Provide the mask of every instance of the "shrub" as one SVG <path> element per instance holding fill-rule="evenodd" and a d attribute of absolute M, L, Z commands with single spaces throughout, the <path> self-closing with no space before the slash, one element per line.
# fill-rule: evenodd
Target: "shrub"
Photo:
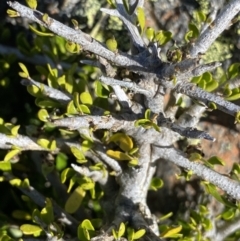
<path fill-rule="evenodd" d="M 181 241 L 196 240 L 235 240 L 239 238 L 239 232 L 240 166 L 235 162 L 227 176 L 216 171 L 215 166 L 226 163 L 217 154 L 209 158 L 204 156 L 204 151 L 199 148 L 202 139 L 213 143 L 216 139 L 204 130 L 198 129 L 200 118 L 211 110 L 217 109 L 234 117 L 236 126 L 240 121 L 240 107 L 232 102 L 240 98 L 239 77 L 239 63 L 230 62 L 229 67 L 222 67 L 220 61 L 225 61 L 231 58 L 231 47 L 219 38 L 223 31 L 237 21 L 236 17 L 240 9 L 240 1 L 232 0 L 223 7 L 221 12 L 217 15 L 218 5 L 208 17 L 205 6 L 206 1 L 199 1 L 199 9 L 192 12 L 192 19 L 185 25 L 184 36 L 176 36 L 168 29 L 155 29 L 151 26 L 147 26 L 143 1 L 108 1 L 109 8 L 101 8 L 102 12 L 112 17 L 111 21 L 116 22 L 115 29 L 120 29 L 123 22 L 129 36 L 113 35 L 106 38 L 100 33 L 93 36 L 81 30 L 81 23 L 74 19 L 70 27 L 37 10 L 37 1 L 27 0 L 28 7 L 16 2 L 7 2 L 10 8 L 7 12 L 11 18 L 19 17 L 28 19 L 32 44 L 28 42 L 23 34 L 18 34 L 16 57 L 23 60 L 18 61 L 19 75 L 22 83 L 33 97 L 38 108 L 36 113 L 34 108 L 26 119 L 23 128 L 15 123 L 0 119 L 0 149 L 7 150 L 2 152 L 3 159 L 0 163 L 1 181 L 7 183 L 7 194 L 2 197 L 5 207 L 9 207 L 5 201 L 10 199 L 14 204 L 10 212 L 3 210 L 1 236 L 2 240 L 25 239 L 33 235 L 34 239 L 61 240 L 157 240 L 173 239 Z M 189 206 L 168 213 L 167 192 L 160 192 L 164 185 L 171 185 L 166 177 L 172 170 L 186 189 L 185 200 L 189 200 Z M 156 192 L 160 189 L 159 201 L 163 215 L 158 215 L 150 210 L 153 203 L 147 203 L 147 197 L 150 192 Z M 5 54 L 2 62 L 7 78 L 4 83 L 10 81 L 11 71 L 17 60 L 12 56 Z M 190 193 L 189 183 L 192 183 L 194 195 Z M 156 175 L 156 169 L 160 167 L 162 174 Z M 93 20 L 88 20 L 88 27 L 93 26 Z M 189 147 L 184 151 L 183 139 Z M 129 48 L 123 46 L 127 41 Z M 222 53 L 218 54 L 216 49 L 220 49 Z M 169 202 L 177 202 L 172 198 Z"/>

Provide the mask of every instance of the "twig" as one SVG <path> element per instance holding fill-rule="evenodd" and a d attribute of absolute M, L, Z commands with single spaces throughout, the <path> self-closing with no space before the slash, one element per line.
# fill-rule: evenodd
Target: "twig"
<path fill-rule="evenodd" d="M 145 96 L 149 96 L 152 94 L 149 91 L 143 88 L 142 88 L 137 84 L 133 82 L 130 81 L 132 80 L 126 81 L 125 79 L 123 80 L 118 80 L 116 79 L 103 76 L 101 76 L 100 79 L 100 81 L 106 84 L 111 86 L 116 85 L 120 86 L 125 87 L 135 92 L 135 93 L 139 93 L 145 95 Z"/>
<path fill-rule="evenodd" d="M 63 127 L 67 127 L 67 128 L 72 130 L 76 130 L 79 128 L 93 128 L 94 130 L 101 129 L 106 129 L 114 131 L 119 131 L 117 130 L 125 129 L 134 128 L 134 123 L 133 121 L 123 120 L 119 120 L 111 116 L 100 116 L 82 115 L 84 116 L 66 118 L 54 120 L 51 122 L 56 126 Z"/>
<path fill-rule="evenodd" d="M 23 79 L 20 83 L 26 86 L 30 86 L 33 85 L 38 87 L 42 92 L 43 94 L 50 98 L 58 101 L 63 104 L 68 104 L 68 102 L 72 99 L 70 94 L 67 94 L 54 88 L 52 88 L 46 85 L 33 80 L 34 79 L 28 78 L 30 79 Z"/>
<path fill-rule="evenodd" d="M 240 183 L 220 174 L 198 162 L 190 161 L 185 157 L 183 155 L 180 151 L 176 150 L 172 147 L 166 148 L 168 147 L 155 147 L 153 151 L 154 152 L 160 157 L 158 158 L 163 158 L 176 164 L 177 165 L 187 169 L 187 170 L 191 170 L 198 176 L 211 183 L 215 185 L 224 191 L 229 195 L 237 200 L 240 200 Z"/>
<path fill-rule="evenodd" d="M 217 241 L 221 241 L 225 240 L 225 238 L 232 234 L 240 229 L 240 220 L 239 216 L 236 220 L 235 218 L 232 222 L 224 223 L 226 224 L 219 226 L 221 227 L 218 227 L 216 234 L 216 236 L 214 236 L 214 240 Z"/>
<path fill-rule="evenodd" d="M 240 109 L 240 106 L 238 106 L 230 102 L 223 99 L 223 98 L 211 93 L 207 92 L 196 86 L 190 83 L 184 83 L 186 84 L 179 85 L 176 87 L 176 91 L 180 93 L 186 94 L 188 96 L 194 99 L 200 100 L 202 102 L 208 106 L 209 103 L 214 102 L 217 106 L 218 109 L 223 111 L 224 112 L 233 116 L 235 116 L 238 111 L 239 113 Z"/>
<path fill-rule="evenodd" d="M 102 163 L 103 163 L 109 167 L 114 171 L 115 171 L 117 176 L 121 174 L 122 173 L 122 169 L 118 162 L 112 158 L 107 155 L 106 156 L 106 151 L 103 147 L 102 145 L 98 144 L 96 144 L 94 150 L 94 151 L 101 159 Z"/>
<path fill-rule="evenodd" d="M 30 9 L 31 8 L 26 7 L 15 1 L 13 2 L 8 1 L 8 5 L 18 12 L 21 17 L 25 17 L 47 28 L 57 35 L 61 36 L 70 41 L 81 45 L 84 50 L 89 51 L 97 55 L 107 59 L 112 62 L 120 66 L 131 66 L 137 69 L 141 67 L 141 64 L 132 57 L 126 54 L 120 53 L 116 54 L 105 47 L 104 45 L 93 39 L 88 35 L 81 31 L 77 31 L 57 21 L 52 18 L 48 17 L 47 24 L 42 20 L 44 14 L 38 11 Z"/>
<path fill-rule="evenodd" d="M 190 50 L 190 53 L 192 57 L 196 57 L 199 53 L 205 53 L 207 50 L 220 34 L 227 28 L 228 28 L 232 20 L 240 10 L 240 1 L 238 0 L 231 0 L 223 9 L 212 24 L 213 27 L 209 27 L 202 33 L 201 34 L 198 39 L 195 43 Z"/>
<path fill-rule="evenodd" d="M 197 128 L 189 127 L 190 126 L 183 127 L 171 122 L 170 120 L 163 117 L 164 116 L 159 116 L 158 119 L 158 124 L 159 126 L 163 126 L 168 128 L 178 133 L 182 136 L 184 136 L 188 138 L 199 139 L 204 139 L 212 141 L 215 141 L 215 139 L 206 132 L 195 129 Z"/>
<path fill-rule="evenodd" d="M 71 164 L 72 167 L 75 171 L 81 175 L 88 177 L 90 177 L 94 182 L 98 182 L 102 185 L 104 185 L 106 182 L 108 177 L 107 175 L 102 172 L 104 171 L 95 171 L 97 170 L 93 171 L 89 170 L 90 169 L 84 166 L 80 166 L 75 164 Z"/>
<path fill-rule="evenodd" d="M 20 135 L 18 135 L 15 137 L 8 136 L 4 134 L 0 133 L 0 148 L 3 149 L 10 149 L 14 146 L 21 148 L 21 150 L 35 150 L 44 151 L 48 150 L 40 146 L 36 143 L 37 139 L 35 138 L 31 138 L 26 136 Z"/>

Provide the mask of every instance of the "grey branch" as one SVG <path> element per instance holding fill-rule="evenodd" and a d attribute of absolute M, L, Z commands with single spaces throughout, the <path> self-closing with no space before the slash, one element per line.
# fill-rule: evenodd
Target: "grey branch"
<path fill-rule="evenodd" d="M 202 131 L 199 130 L 195 128 L 191 127 L 183 127 L 176 124 L 172 122 L 168 119 L 167 119 L 160 115 L 158 119 L 158 124 L 159 126 L 163 126 L 168 128 L 175 132 L 176 132 L 182 136 L 184 136 L 188 138 L 197 139 L 204 139 L 212 141 L 216 141 L 214 140 L 216 139 L 209 135 L 209 133 Z"/>
<path fill-rule="evenodd" d="M 125 79 L 123 80 L 118 80 L 116 79 L 103 76 L 100 77 L 101 82 L 105 83 L 106 84 L 111 86 L 115 85 L 119 85 L 120 86 L 125 87 L 135 92 L 135 93 L 139 93 L 145 95 L 145 96 L 149 96 L 152 94 L 147 90 L 145 89 L 140 87 L 139 85 L 135 83 L 130 80 L 129 81 Z"/>
<path fill-rule="evenodd" d="M 78 44 L 82 46 L 83 50 L 89 51 L 97 55 L 107 59 L 116 64 L 120 66 L 129 66 L 137 68 L 135 69 L 142 67 L 140 63 L 132 58 L 134 57 L 125 54 L 115 53 L 106 48 L 104 45 L 93 39 L 88 35 L 80 31 L 75 30 L 49 17 L 48 18 L 48 24 L 42 21 L 43 13 L 39 12 L 40 11 L 29 9 L 31 8 L 26 7 L 15 1 L 13 2 L 8 1 L 8 5 L 18 12 L 21 17 L 25 17 L 47 28 L 57 35 L 61 36 L 70 41 Z"/>
<path fill-rule="evenodd" d="M 231 23 L 231 21 L 237 14 L 240 10 L 240 1 L 238 0 L 232 0 L 225 6 L 221 12 L 217 17 L 213 23 L 213 27 L 209 27 L 202 33 L 201 34 L 196 42 L 190 50 L 190 53 L 192 57 L 196 57 L 199 53 L 205 53 L 207 50 L 216 39 L 224 30 L 228 28 Z"/>
<path fill-rule="evenodd" d="M 106 149 L 100 144 L 95 144 L 94 152 L 98 155 L 102 162 L 103 163 L 107 166 L 111 168 L 114 172 L 115 171 L 117 176 L 122 174 L 122 169 L 118 162 L 112 158 L 107 155 L 106 153 Z"/>
<path fill-rule="evenodd" d="M 220 174 L 198 162 L 193 162 L 188 160 L 180 151 L 176 150 L 172 147 L 167 148 L 165 147 L 154 147 L 154 152 L 161 158 L 165 159 L 174 163 L 179 166 L 184 168 L 188 170 L 192 170 L 196 175 L 211 183 L 215 185 L 221 189 L 229 195 L 237 200 L 240 200 L 240 183 Z"/>
<path fill-rule="evenodd" d="M 102 185 L 105 185 L 108 177 L 103 171 L 99 171 L 95 170 L 94 171 L 88 170 L 90 169 L 84 166 L 80 166 L 75 164 L 71 164 L 72 168 L 78 173 L 81 175 L 88 177 L 90 177 L 94 182 L 98 182 Z"/>
<path fill-rule="evenodd" d="M 76 130 L 80 128 L 91 128 L 91 127 L 95 129 L 108 129 L 113 131 L 117 131 L 123 129 L 135 128 L 134 127 L 134 123 L 133 121 L 123 120 L 121 119 L 119 120 L 111 116 L 99 116 L 84 115 L 77 117 L 73 117 L 61 119 L 53 120 L 52 122 L 55 126 L 64 127 L 65 127 L 72 130 Z"/>
<path fill-rule="evenodd" d="M 43 148 L 36 143 L 37 139 L 35 138 L 31 138 L 26 136 L 20 135 L 15 136 L 17 137 L 13 137 L 0 133 L 0 148 L 3 149 L 10 149 L 14 146 L 21 148 L 21 150 L 32 150 L 47 151 L 45 150 L 47 149 Z"/>
<path fill-rule="evenodd" d="M 211 93 L 207 92 L 200 88 L 190 83 L 184 83 L 186 84 L 179 85 L 176 87 L 176 91 L 180 93 L 185 94 L 191 98 L 199 100 L 208 106 L 208 105 L 210 102 L 214 102 L 217 106 L 218 109 L 224 112 L 233 116 L 235 116 L 238 111 L 239 113 L 240 109 L 240 106 L 235 105 L 235 104 L 225 100 L 221 97 Z"/>
<path fill-rule="evenodd" d="M 221 241 L 225 240 L 225 238 L 232 234 L 240 229 L 240 219 L 238 216 L 238 218 L 231 222 L 226 223 L 223 225 L 219 227 L 218 226 L 218 231 L 216 232 L 216 236 L 214 237 L 214 241 Z"/>
<path fill-rule="evenodd" d="M 54 88 L 52 88 L 46 85 L 33 80 L 34 79 L 28 78 L 30 79 L 23 79 L 21 82 L 23 85 L 28 86 L 32 85 L 37 86 L 40 90 L 42 89 L 44 95 L 52 99 L 56 100 L 61 103 L 64 104 L 68 104 L 68 103 L 72 98 L 69 94 L 63 93 L 64 92 L 58 90 Z"/>

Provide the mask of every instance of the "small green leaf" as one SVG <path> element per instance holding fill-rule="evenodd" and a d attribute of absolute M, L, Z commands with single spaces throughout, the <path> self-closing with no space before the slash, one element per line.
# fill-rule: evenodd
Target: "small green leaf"
<path fill-rule="evenodd" d="M 145 119 L 146 119 L 150 120 L 151 114 L 151 110 L 149 109 L 148 108 L 145 112 L 145 116 L 144 114 Z"/>
<path fill-rule="evenodd" d="M 155 36 L 155 31 L 152 27 L 148 27 L 145 32 L 146 36 L 149 41 L 153 41 L 153 40 Z"/>
<path fill-rule="evenodd" d="M 171 211 L 170 213 L 169 213 L 165 215 L 160 218 L 159 217 L 159 221 L 162 221 L 167 219 L 171 217 L 173 214 Z"/>
<path fill-rule="evenodd" d="M 32 213 L 32 219 L 34 223 L 38 223 L 39 221 L 40 219 L 41 221 L 41 215 L 39 210 L 35 208 Z"/>
<path fill-rule="evenodd" d="M 49 225 L 50 224 L 54 221 L 54 215 L 52 203 L 50 199 L 48 198 L 46 198 L 46 206 L 42 209 L 40 213 L 41 217 L 41 218 L 45 223 Z"/>
<path fill-rule="evenodd" d="M 240 93 L 236 93 L 238 94 L 232 94 L 231 96 L 227 97 L 224 98 L 228 101 L 234 101 L 240 98 Z"/>
<path fill-rule="evenodd" d="M 238 76 L 240 71 L 240 63 L 235 63 L 231 65 L 228 69 L 228 78 L 230 79 L 234 78 Z"/>
<path fill-rule="evenodd" d="M 192 78 L 191 82 L 197 84 L 198 84 L 201 79 L 202 79 L 202 75 L 200 76 L 196 76 Z"/>
<path fill-rule="evenodd" d="M 113 8 L 116 8 L 115 1 L 113 0 L 107 0 L 108 4 Z"/>
<path fill-rule="evenodd" d="M 117 52 L 117 48 L 118 46 L 117 42 L 114 37 L 113 35 L 113 37 L 107 40 L 106 43 L 107 48 L 113 52 Z"/>
<path fill-rule="evenodd" d="M 29 73 L 26 67 L 23 63 L 20 62 L 18 63 L 20 67 L 25 75 L 26 76 L 28 76 L 24 78 L 28 78 L 29 77 Z"/>
<path fill-rule="evenodd" d="M 90 110 L 89 109 L 86 105 L 82 104 L 79 105 L 81 106 L 79 106 L 81 110 L 82 113 L 87 114 L 91 114 Z"/>
<path fill-rule="evenodd" d="M 132 159 L 133 158 L 128 155 L 122 152 L 118 151 L 109 150 L 105 153 L 107 153 L 107 155 L 114 159 L 119 160 L 119 161 L 126 160 L 131 161 Z"/>
<path fill-rule="evenodd" d="M 128 235 L 128 241 L 133 241 L 134 240 L 133 237 L 135 232 L 134 231 L 132 228 L 128 228 L 127 230 L 128 234 L 127 237 Z"/>
<path fill-rule="evenodd" d="M 45 122 L 49 121 L 49 115 L 46 109 L 42 109 L 41 110 L 40 109 L 38 113 L 38 117 L 41 121 Z"/>
<path fill-rule="evenodd" d="M 19 17 L 20 15 L 17 11 L 10 9 L 9 10 L 8 8 L 7 13 L 9 16 L 10 17 Z"/>
<path fill-rule="evenodd" d="M 78 114 L 78 112 L 74 104 L 74 103 L 73 99 L 72 102 L 71 100 L 67 106 L 67 114 L 74 115 Z"/>
<path fill-rule="evenodd" d="M 84 92 L 80 94 L 80 99 L 83 104 L 85 104 L 92 105 L 93 103 L 92 98 L 89 92 Z"/>
<path fill-rule="evenodd" d="M 88 162 L 87 161 L 85 157 L 84 154 L 81 150 L 74 146 L 72 146 L 71 149 L 71 151 L 78 161 Z"/>
<path fill-rule="evenodd" d="M 206 16 L 206 15 L 203 11 L 199 10 L 198 11 L 194 11 L 193 14 L 195 20 L 196 18 L 197 23 L 199 24 L 205 22 L 207 17 Z"/>
<path fill-rule="evenodd" d="M 199 87 L 205 90 L 206 86 L 206 81 L 203 79 L 201 79 L 198 84 Z"/>
<path fill-rule="evenodd" d="M 55 36 L 53 35 L 55 34 L 51 33 L 42 32 L 33 27 L 34 26 L 29 25 L 29 27 L 33 32 L 39 36 L 44 36 L 42 37 L 47 36 Z"/>
<path fill-rule="evenodd" d="M 119 227 L 118 234 L 118 238 L 122 237 L 124 235 L 125 231 L 126 227 L 125 229 L 125 225 L 122 221 Z"/>
<path fill-rule="evenodd" d="M 75 173 L 75 171 L 71 168 L 67 168 L 63 170 L 61 174 L 61 182 L 64 183 L 65 183 L 67 179 L 71 178 Z"/>
<path fill-rule="evenodd" d="M 152 127 L 152 122 L 150 120 L 146 119 L 140 119 L 136 121 L 135 120 L 134 126 L 137 127 L 142 126 L 144 128 L 148 129 Z"/>
<path fill-rule="evenodd" d="M 227 199 L 220 195 L 220 194 L 216 187 L 212 184 L 207 182 L 203 182 L 207 192 L 213 196 L 214 198 L 228 207 L 234 207 L 236 206 L 227 200 Z"/>
<path fill-rule="evenodd" d="M 235 124 L 240 123 L 240 111 L 236 113 L 235 118 L 235 123 L 234 121 Z"/>
<path fill-rule="evenodd" d="M 20 226 L 20 230 L 26 235 L 34 235 L 35 237 L 40 235 L 40 234 L 42 230 L 42 228 L 36 225 L 28 224 L 24 224 Z"/>
<path fill-rule="evenodd" d="M 65 167 L 66 169 L 66 167 L 68 163 L 67 164 L 68 157 L 67 155 L 61 152 L 59 152 L 56 157 L 56 169 L 59 171 L 63 170 Z"/>
<path fill-rule="evenodd" d="M 213 110 L 216 110 L 217 109 L 217 105 L 213 102 L 209 102 L 208 107 L 209 108 Z"/>
<path fill-rule="evenodd" d="M 90 220 L 86 219 L 81 223 L 81 227 L 87 229 L 87 230 L 91 230 L 94 231 L 95 230 Z"/>
<path fill-rule="evenodd" d="M 215 90 L 217 88 L 218 88 L 219 85 L 217 81 L 216 80 L 213 80 L 209 81 L 206 85 L 205 90 L 209 92 L 211 92 Z"/>
<path fill-rule="evenodd" d="M 140 28 L 141 31 L 140 32 L 142 35 L 145 25 L 145 16 L 144 9 L 140 7 L 138 7 L 137 10 L 137 18 Z"/>
<path fill-rule="evenodd" d="M 235 211 L 234 213 L 233 209 L 230 209 L 221 214 L 221 216 L 223 219 L 228 221 L 229 220 L 233 219 L 235 216 Z"/>
<path fill-rule="evenodd" d="M 16 219 L 23 220 L 31 220 L 32 216 L 31 218 L 31 214 L 29 214 L 29 212 L 22 210 L 14 210 L 12 213 L 12 217 Z"/>
<path fill-rule="evenodd" d="M 40 88 L 34 85 L 30 85 L 26 87 L 28 88 L 27 89 L 29 93 L 33 96 L 37 97 L 41 97 L 42 96 L 42 92 Z"/>
<path fill-rule="evenodd" d="M 194 39 L 198 37 L 199 35 L 199 31 L 196 25 L 192 23 L 189 23 L 189 30 L 192 31 L 192 36 L 190 36 Z"/>
<path fill-rule="evenodd" d="M 73 19 L 71 19 L 72 24 L 73 23 L 75 31 L 76 30 L 80 29 L 79 28 L 79 24 L 77 20 Z"/>
<path fill-rule="evenodd" d="M 138 163 L 138 159 L 133 159 L 128 162 L 128 166 L 132 167 L 136 167 L 137 166 L 139 162 Z"/>
<path fill-rule="evenodd" d="M 95 183 L 91 182 L 87 182 L 89 183 L 85 183 L 81 185 L 82 189 L 87 190 L 89 190 L 94 189 L 95 185 Z"/>
<path fill-rule="evenodd" d="M 139 149 L 140 148 L 136 147 L 132 149 L 128 152 L 130 154 L 128 155 L 133 155 L 138 152 Z"/>
<path fill-rule="evenodd" d="M 71 53 L 79 53 L 81 50 L 81 46 L 78 44 L 73 42 L 67 41 L 65 45 L 67 51 Z"/>
<path fill-rule="evenodd" d="M 112 228 L 112 233 L 115 240 L 118 240 L 118 236 L 116 231 L 113 229 Z"/>
<path fill-rule="evenodd" d="M 139 239 L 145 235 L 146 231 L 145 229 L 142 229 L 138 230 L 138 231 L 134 233 L 133 238 L 135 240 Z"/>
<path fill-rule="evenodd" d="M 37 7 L 37 0 L 26 0 L 27 5 L 32 9 L 35 10 Z"/>
<path fill-rule="evenodd" d="M 48 139 L 41 138 L 37 140 L 37 144 L 46 149 L 48 149 L 50 142 Z"/>
<path fill-rule="evenodd" d="M 11 132 L 12 136 L 16 137 L 18 135 L 18 131 L 20 127 L 20 125 L 16 125 L 18 126 L 14 126 L 11 130 Z"/>
<path fill-rule="evenodd" d="M 95 92 L 98 97 L 104 98 L 108 98 L 109 94 L 109 90 L 108 86 L 104 85 L 98 80 L 94 82 Z"/>
<path fill-rule="evenodd" d="M 196 152 L 193 153 L 192 152 L 189 158 L 190 161 L 198 161 L 202 159 L 202 155 Z"/>
<path fill-rule="evenodd" d="M 110 137 L 109 142 L 115 142 L 122 150 L 126 152 L 130 151 L 133 147 L 133 142 L 131 138 L 127 135 L 123 133 L 117 133 L 115 134 L 114 134 Z"/>
<path fill-rule="evenodd" d="M 172 33 L 169 31 L 159 30 L 161 31 L 158 31 L 155 35 L 155 36 L 154 40 L 158 42 L 160 46 L 161 45 L 164 45 L 172 39 Z"/>
<path fill-rule="evenodd" d="M 180 225 L 174 228 L 169 229 L 163 233 L 162 232 L 161 237 L 166 238 L 172 238 L 176 237 L 176 234 L 180 234 L 179 233 L 182 229 L 182 225 Z"/>
<path fill-rule="evenodd" d="M 211 166 L 218 165 L 225 166 L 225 164 L 224 160 L 223 160 L 217 156 L 213 156 L 207 160 L 207 164 L 208 162 Z"/>
<path fill-rule="evenodd" d="M 65 204 L 65 208 L 66 212 L 70 213 L 71 214 L 77 211 L 81 204 L 86 194 L 85 190 L 83 190 L 81 186 L 79 186 L 73 191 L 67 200 Z"/>
<path fill-rule="evenodd" d="M 82 148 L 83 152 L 85 152 L 92 148 L 93 146 L 93 142 L 89 140 L 84 140 L 82 143 Z"/>
<path fill-rule="evenodd" d="M 161 188 L 162 188 L 164 184 L 162 180 L 162 179 L 155 177 L 153 178 L 152 178 L 150 186 L 150 190 L 152 190 L 156 191 Z"/>
<path fill-rule="evenodd" d="M 8 161 L 0 161 L 0 170 L 4 172 L 11 172 L 11 163 Z"/>
<path fill-rule="evenodd" d="M 15 149 L 10 151 L 9 151 L 4 158 L 4 161 L 9 161 L 21 152 L 21 150 Z"/>
<path fill-rule="evenodd" d="M 30 182 L 28 178 L 25 178 L 21 183 L 21 187 L 27 189 L 31 188 L 30 187 Z"/>

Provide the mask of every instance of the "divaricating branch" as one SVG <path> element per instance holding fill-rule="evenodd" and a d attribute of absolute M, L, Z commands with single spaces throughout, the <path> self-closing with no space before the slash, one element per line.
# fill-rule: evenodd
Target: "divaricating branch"
<path fill-rule="evenodd" d="M 223 8 L 221 12 L 216 18 L 214 22 L 202 33 L 201 34 L 190 50 L 190 54 L 192 57 L 196 57 L 199 53 L 205 53 L 211 45 L 222 32 L 229 27 L 233 18 L 237 15 L 240 10 L 240 1 L 238 0 L 232 0 Z"/>
<path fill-rule="evenodd" d="M 239 113 L 240 109 L 240 106 L 225 100 L 221 97 L 211 93 L 207 92 L 193 84 L 189 83 L 185 83 L 181 85 L 178 85 L 176 88 L 177 93 L 178 92 L 184 94 L 194 99 L 198 100 L 202 102 L 208 106 L 211 102 L 215 103 L 218 109 L 224 112 L 233 116 L 235 116 L 238 111 Z"/>
<path fill-rule="evenodd" d="M 161 146 L 163 147 L 155 147 L 153 148 L 153 152 L 160 158 L 162 158 L 172 162 L 179 166 L 192 171 L 198 176 L 207 181 L 208 181 L 224 191 L 229 195 L 237 200 L 240 200 L 240 183 L 227 177 L 220 174 L 215 171 L 196 161 L 191 161 L 184 156 L 180 151 L 176 150 L 172 147 L 165 147 Z"/>
<path fill-rule="evenodd" d="M 97 55 L 107 59 L 112 62 L 120 66 L 128 67 L 127 66 L 141 69 L 144 67 L 138 61 L 131 56 L 127 54 L 117 54 L 107 49 L 104 45 L 93 39 L 88 35 L 82 32 L 83 31 L 76 30 L 65 25 L 49 17 L 47 23 L 44 22 L 42 18 L 43 18 L 44 14 L 36 10 L 31 9 L 22 5 L 16 1 L 12 2 L 8 1 L 8 5 L 18 12 L 21 17 L 25 17 L 47 28 L 56 34 L 63 37 L 69 41 L 79 44 L 84 50 L 89 51 Z"/>

